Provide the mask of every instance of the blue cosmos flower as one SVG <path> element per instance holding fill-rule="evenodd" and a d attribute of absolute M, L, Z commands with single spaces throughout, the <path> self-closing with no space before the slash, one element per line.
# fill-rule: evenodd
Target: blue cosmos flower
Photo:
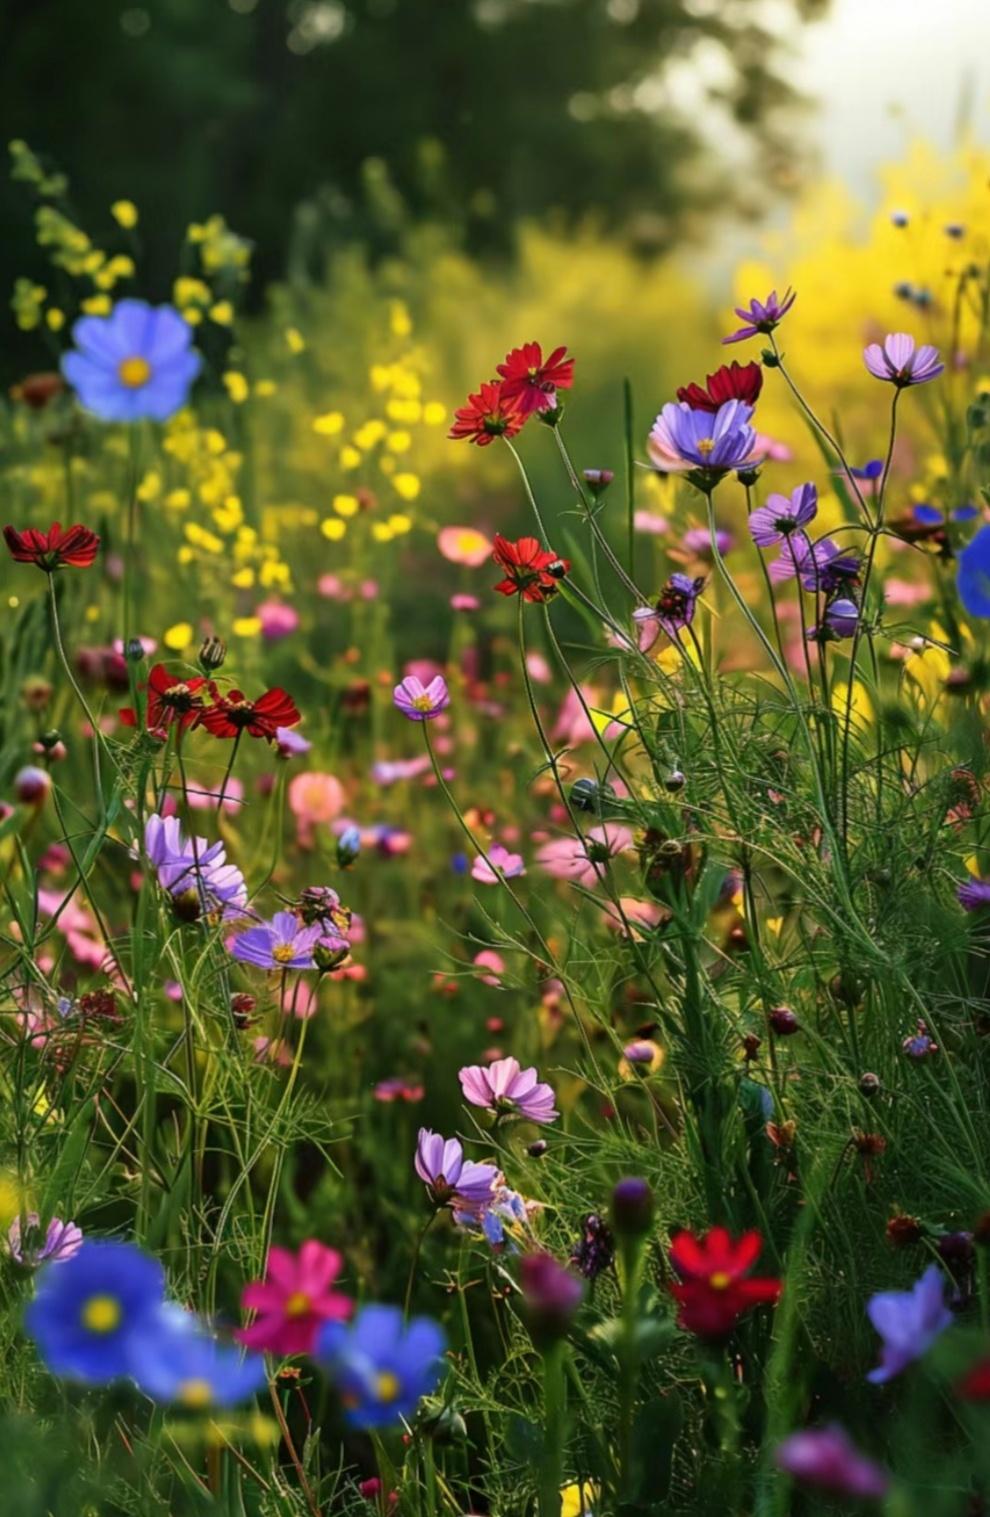
<path fill-rule="evenodd" d="M 363 1429 L 387 1426 L 412 1417 L 421 1398 L 435 1388 L 441 1376 L 445 1336 L 439 1325 L 427 1317 L 414 1318 L 405 1326 L 401 1309 L 392 1306 L 370 1305 L 361 1310 L 351 1326 L 336 1322 L 326 1323 L 317 1342 L 316 1356 L 337 1385 L 350 1425 Z"/>
<path fill-rule="evenodd" d="M 264 1357 L 224 1345 L 205 1332 L 196 1318 L 176 1306 L 166 1306 L 129 1337 L 131 1372 L 140 1389 L 152 1400 L 179 1404 L 192 1410 L 233 1406 L 253 1395 L 266 1381 Z"/>
<path fill-rule="evenodd" d="M 26 1311 L 26 1328 L 37 1343 L 44 1362 L 54 1374 L 101 1384 L 131 1372 L 130 1342 L 133 1335 L 157 1315 L 163 1302 L 164 1274 L 160 1263 L 129 1243 L 86 1240 L 72 1259 L 47 1266 L 39 1278 L 36 1295 Z"/>
<path fill-rule="evenodd" d="M 980 528 L 971 541 L 959 554 L 957 576 L 957 592 L 968 614 L 979 617 L 990 617 L 990 523 Z"/>
<path fill-rule="evenodd" d="M 202 358 L 192 346 L 192 328 L 174 308 L 165 304 L 156 308 L 143 301 L 126 298 L 117 303 L 108 317 L 83 316 L 72 328 L 76 348 L 63 356 L 61 370 L 84 408 L 102 420 L 113 422 L 132 422 L 147 419 L 165 421 L 185 405 L 190 387 L 200 371 Z"/>
<path fill-rule="evenodd" d="M 701 469 L 714 476 L 745 465 L 753 460 L 757 442 L 756 432 L 750 424 L 754 408 L 734 398 L 721 405 L 716 413 L 694 410 L 686 403 L 667 403 L 656 419 L 647 441 L 647 450 L 655 467 L 663 473 L 683 473 Z"/>
<path fill-rule="evenodd" d="M 910 1290 L 880 1292 L 871 1297 L 867 1305 L 867 1313 L 872 1324 L 882 1338 L 881 1363 L 866 1376 L 871 1383 L 884 1384 L 899 1374 L 911 1363 L 924 1355 L 937 1338 L 953 1321 L 952 1313 L 946 1305 L 944 1295 L 944 1277 L 939 1266 L 932 1264 Z"/>

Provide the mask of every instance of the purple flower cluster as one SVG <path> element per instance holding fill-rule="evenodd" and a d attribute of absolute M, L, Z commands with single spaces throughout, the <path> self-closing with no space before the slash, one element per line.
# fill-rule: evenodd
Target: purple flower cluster
<path fill-rule="evenodd" d="M 201 916 L 218 916 L 228 920 L 243 917 L 247 911 L 247 889 L 243 875 L 237 867 L 227 862 L 223 842 L 209 844 L 206 839 L 195 837 L 186 839 L 177 818 L 153 814 L 147 819 L 144 838 L 145 851 L 156 872 L 159 884 L 173 899 L 180 914 L 194 920 Z"/>

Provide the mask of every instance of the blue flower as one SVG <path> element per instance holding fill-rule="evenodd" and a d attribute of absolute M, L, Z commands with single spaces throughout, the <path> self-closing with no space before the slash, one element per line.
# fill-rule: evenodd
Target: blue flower
<path fill-rule="evenodd" d="M 990 523 L 982 527 L 959 555 L 957 577 L 957 590 L 964 607 L 971 616 L 990 617 Z"/>
<path fill-rule="evenodd" d="M 179 1308 L 166 1306 L 131 1336 L 129 1342 L 132 1375 L 141 1390 L 152 1400 L 179 1404 L 192 1410 L 232 1406 L 253 1395 L 266 1381 L 264 1357 L 223 1345 L 204 1331 L 197 1319 Z"/>
<path fill-rule="evenodd" d="M 752 407 L 733 398 L 721 405 L 715 414 L 694 410 L 686 403 L 669 403 L 664 406 L 649 435 L 647 449 L 654 466 L 663 473 L 686 472 L 701 469 L 713 475 L 744 466 L 753 460 L 757 439 L 754 429 L 749 425 L 753 412 Z"/>
<path fill-rule="evenodd" d="M 333 1322 L 325 1325 L 317 1342 L 316 1356 L 337 1385 L 350 1425 L 364 1429 L 387 1426 L 412 1417 L 421 1398 L 435 1388 L 441 1376 L 445 1336 L 440 1326 L 429 1318 L 414 1318 L 405 1326 L 400 1308 L 373 1304 L 362 1309 L 351 1325 Z"/>
<path fill-rule="evenodd" d="M 61 370 L 85 409 L 106 422 L 131 422 L 146 419 L 166 421 L 186 403 L 188 392 L 202 365 L 201 355 L 192 347 L 192 328 L 171 305 L 154 307 L 140 300 L 125 299 L 118 302 L 108 317 L 83 316 L 72 328 L 76 348 L 63 356 Z"/>
<path fill-rule="evenodd" d="M 86 1240 L 72 1259 L 46 1267 L 39 1279 L 36 1295 L 26 1311 L 26 1327 L 52 1373 L 99 1384 L 131 1373 L 130 1339 L 138 1329 L 145 1327 L 161 1308 L 165 1276 L 159 1262 L 128 1243 Z"/>
<path fill-rule="evenodd" d="M 868 1374 L 867 1379 L 873 1383 L 885 1383 L 899 1374 L 913 1361 L 923 1356 L 935 1340 L 953 1321 L 952 1313 L 945 1303 L 943 1274 L 939 1267 L 932 1264 L 910 1290 L 881 1292 L 871 1297 L 867 1305 L 867 1313 L 871 1322 L 883 1339 L 880 1365 Z"/>

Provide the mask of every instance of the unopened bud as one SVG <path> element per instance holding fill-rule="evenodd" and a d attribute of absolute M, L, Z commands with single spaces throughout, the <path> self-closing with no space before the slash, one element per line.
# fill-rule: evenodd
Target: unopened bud
<path fill-rule="evenodd" d="M 641 1177 L 626 1177 L 618 1182 L 613 1190 L 611 1207 L 612 1227 L 619 1237 L 640 1237 L 649 1231 L 654 1213 L 654 1197 L 649 1183 Z"/>
<path fill-rule="evenodd" d="M 604 493 L 612 483 L 614 479 L 613 471 L 606 469 L 584 469 L 583 474 L 584 480 L 592 494 L 596 498 Z"/>
<path fill-rule="evenodd" d="M 337 862 L 340 867 L 345 868 L 352 864 L 358 857 L 361 851 L 361 835 L 359 827 L 353 826 L 348 828 L 338 837 L 336 851 Z"/>
<path fill-rule="evenodd" d="M 794 1012 L 789 1007 L 781 1006 L 772 1009 L 768 1016 L 769 1025 L 777 1036 L 790 1036 L 800 1031 L 800 1025 Z"/>
<path fill-rule="evenodd" d="M 13 785 L 16 800 L 23 805 L 40 806 L 46 798 L 51 788 L 51 778 L 47 771 L 36 766 L 30 765 L 22 767 L 15 775 Z"/>
<path fill-rule="evenodd" d="M 131 663 L 140 663 L 145 657 L 145 649 L 143 643 L 140 638 L 131 638 L 127 643 L 124 651 L 126 660 Z"/>
<path fill-rule="evenodd" d="M 205 639 L 200 648 L 198 656 L 199 666 L 203 672 L 209 674 L 221 668 L 226 658 L 227 650 L 225 642 L 217 636 L 210 636 Z"/>

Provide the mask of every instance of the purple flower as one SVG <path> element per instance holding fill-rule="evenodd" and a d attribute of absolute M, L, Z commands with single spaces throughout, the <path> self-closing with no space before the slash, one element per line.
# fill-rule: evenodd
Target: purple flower
<path fill-rule="evenodd" d="M 748 308 L 735 308 L 735 314 L 746 324 L 734 333 L 722 339 L 723 345 L 738 342 L 759 334 L 768 334 L 773 331 L 790 309 L 796 300 L 796 292 L 787 289 L 782 300 L 778 300 L 776 289 L 772 291 L 763 303 L 753 298 Z"/>
<path fill-rule="evenodd" d="M 821 625 L 810 629 L 807 634 L 808 639 L 821 642 L 835 640 L 853 636 L 859 623 L 859 608 L 854 601 L 846 597 L 840 597 L 831 601 L 827 607 Z"/>
<path fill-rule="evenodd" d="M 418 677 L 410 675 L 395 687 L 393 698 L 395 707 L 410 720 L 420 722 L 433 719 L 449 705 L 450 699 L 447 685 L 442 675 L 436 675 L 426 687 Z"/>
<path fill-rule="evenodd" d="M 538 1072 L 534 1067 L 523 1071 L 514 1056 L 493 1061 L 488 1067 L 470 1066 L 460 1069 L 459 1078 L 465 1099 L 475 1106 L 483 1107 L 496 1116 L 514 1115 L 539 1124 L 551 1123 L 559 1114 L 554 1107 L 554 1091 L 548 1083 L 538 1083 Z"/>
<path fill-rule="evenodd" d="M 21 1219 L 17 1217 L 11 1222 L 8 1234 L 8 1242 L 11 1255 L 19 1264 L 35 1266 L 45 1261 L 62 1262 L 72 1258 L 83 1245 L 83 1233 L 74 1222 L 64 1222 L 56 1217 L 49 1222 L 43 1241 L 33 1237 L 40 1225 L 38 1213 L 29 1212 L 24 1219 L 27 1225 L 27 1242 L 22 1242 Z"/>
<path fill-rule="evenodd" d="M 831 539 L 824 539 L 812 545 L 804 533 L 799 531 L 783 542 L 780 557 L 769 566 L 769 577 L 775 584 L 799 575 L 804 589 L 812 593 L 822 592 L 831 593 L 858 581 L 859 560 L 856 554 L 844 554 Z"/>
<path fill-rule="evenodd" d="M 835 1494 L 868 1499 L 883 1497 L 889 1487 L 889 1478 L 885 1470 L 861 1454 L 840 1426 L 834 1424 L 821 1429 L 807 1429 L 794 1433 L 777 1446 L 774 1458 L 779 1468 L 796 1480 Z"/>
<path fill-rule="evenodd" d="M 552 1341 L 566 1334 L 583 1298 L 585 1289 L 583 1281 L 549 1254 L 541 1252 L 525 1256 L 520 1264 L 520 1283 L 531 1330 L 537 1341 Z"/>
<path fill-rule="evenodd" d="M 863 353 L 864 362 L 869 372 L 878 379 L 891 382 L 900 388 L 923 383 L 938 377 L 945 370 L 935 346 L 926 344 L 916 347 L 915 339 L 907 333 L 887 334 L 882 345 L 874 343 L 867 346 Z"/>
<path fill-rule="evenodd" d="M 236 866 L 227 863 L 223 842 L 210 844 L 203 838 L 186 839 L 177 818 L 152 814 L 146 823 L 144 840 L 146 854 L 155 868 L 159 884 L 173 899 L 179 908 L 188 910 L 194 919 L 201 913 L 221 912 L 226 919 L 244 916 L 247 906 L 247 887 L 242 873 Z"/>
<path fill-rule="evenodd" d="M 867 1313 L 873 1326 L 883 1339 L 880 1364 L 866 1376 L 871 1383 L 882 1384 L 897 1376 L 913 1361 L 923 1356 L 938 1337 L 952 1322 L 953 1318 L 944 1298 L 944 1278 L 939 1266 L 932 1264 L 910 1290 L 881 1292 L 871 1297 L 867 1305 Z"/>
<path fill-rule="evenodd" d="M 862 466 L 850 466 L 848 472 L 854 479 L 872 483 L 878 481 L 883 474 L 884 464 L 882 459 L 872 459 Z M 832 472 L 841 477 L 848 471 L 844 469 L 839 469 Z"/>
<path fill-rule="evenodd" d="M 957 897 L 960 903 L 966 911 L 975 911 L 986 906 L 990 906 L 990 879 L 970 879 L 960 884 L 957 889 Z"/>
<path fill-rule="evenodd" d="M 309 926 L 302 925 L 296 915 L 291 912 L 283 911 L 276 914 L 271 922 L 261 923 L 234 938 L 231 951 L 236 959 L 272 971 L 291 969 L 302 970 L 314 968 L 313 949 L 318 941 L 325 936 L 325 927 L 319 922 Z"/>
<path fill-rule="evenodd" d="M 487 850 L 487 858 L 476 856 L 471 871 L 472 878 L 480 883 L 493 884 L 501 883 L 501 877 L 512 878 L 525 875 L 526 871 L 522 856 L 509 852 L 503 845 L 495 844 Z"/>
<path fill-rule="evenodd" d="M 705 559 L 713 559 L 712 534 L 708 527 L 699 526 L 686 530 L 682 538 L 681 546 L 688 552 Z M 733 549 L 734 541 L 730 531 L 717 527 L 714 536 L 714 543 L 719 555 L 723 556 Z"/>
<path fill-rule="evenodd" d="M 670 578 L 659 596 L 655 607 L 639 607 L 633 613 L 633 620 L 646 629 L 653 623 L 653 635 L 644 643 L 641 639 L 640 645 L 645 652 L 656 639 L 661 630 L 674 640 L 678 632 L 693 621 L 696 603 L 705 583 L 703 578 L 692 578 L 681 573 L 675 573 Z"/>
<path fill-rule="evenodd" d="M 656 468 L 663 473 L 689 472 L 697 469 L 721 473 L 746 465 L 756 450 L 757 434 L 749 424 L 753 413 L 752 407 L 734 398 L 721 405 L 716 413 L 694 410 L 685 402 L 668 402 L 656 419 L 647 441 L 647 450 Z"/>
<path fill-rule="evenodd" d="M 426 1186 L 431 1199 L 437 1207 L 450 1206 L 456 1211 L 482 1212 L 489 1203 L 499 1175 L 498 1169 L 493 1165 L 465 1160 L 461 1143 L 456 1138 L 446 1139 L 424 1127 L 419 1131 L 414 1165 L 416 1173 Z"/>
<path fill-rule="evenodd" d="M 276 729 L 275 738 L 278 756 L 284 759 L 289 759 L 303 755 L 310 751 L 312 744 L 298 732 L 289 728 L 280 727 Z"/>
<path fill-rule="evenodd" d="M 759 547 L 767 547 L 780 543 L 814 519 L 817 513 L 817 491 L 814 483 L 806 483 L 796 487 L 789 498 L 779 493 L 770 494 L 765 505 L 753 511 L 749 517 L 749 529 L 754 543 Z"/>
<path fill-rule="evenodd" d="M 916 1032 L 906 1037 L 902 1042 L 902 1049 L 911 1059 L 922 1060 L 938 1053 L 938 1045 L 929 1034 L 926 1022 L 918 1018 Z"/>

